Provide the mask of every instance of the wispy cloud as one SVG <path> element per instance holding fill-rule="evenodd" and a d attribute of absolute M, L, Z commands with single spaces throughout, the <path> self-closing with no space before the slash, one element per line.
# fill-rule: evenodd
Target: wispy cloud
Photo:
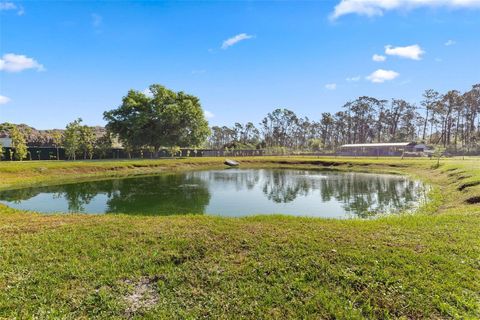
<path fill-rule="evenodd" d="M 0 2 L 0 11 L 16 11 L 19 16 L 23 15 L 25 12 L 23 7 L 21 6 L 17 6 L 15 3 L 11 2 Z"/>
<path fill-rule="evenodd" d="M 335 90 L 337 88 L 337 84 L 335 83 L 329 83 L 325 85 L 325 88 L 328 90 Z"/>
<path fill-rule="evenodd" d="M 386 59 L 386 57 L 382 55 L 375 54 L 372 56 L 372 60 L 376 62 L 384 62 Z"/>
<path fill-rule="evenodd" d="M 335 7 L 333 12 L 330 16 L 331 19 L 336 19 L 344 15 L 355 14 L 372 17 L 373 16 L 382 16 L 385 12 L 393 10 L 409 10 L 422 7 L 446 7 L 455 9 L 468 8 L 480 8 L 480 0 L 341 0 Z"/>
<path fill-rule="evenodd" d="M 346 80 L 348 82 L 356 82 L 360 81 L 361 77 L 362 76 L 355 76 L 351 77 L 347 77 Z"/>
<path fill-rule="evenodd" d="M 216 116 L 211 112 L 207 110 L 204 110 L 205 117 L 208 119 L 210 119 Z"/>
<path fill-rule="evenodd" d="M 100 15 L 96 13 L 92 13 L 91 16 L 91 23 L 94 28 L 98 28 L 102 25 L 103 19 L 104 18 Z"/>
<path fill-rule="evenodd" d="M 5 96 L 1 95 L 0 96 L 0 105 L 6 104 L 10 102 L 11 100 L 11 99 Z"/>
<path fill-rule="evenodd" d="M 20 72 L 24 70 L 31 69 L 35 69 L 38 71 L 46 71 L 43 65 L 39 63 L 34 59 L 23 55 L 19 55 L 11 53 L 7 53 L 9 54 L 4 54 L 2 58 L 0 58 L 0 71 L 12 72 L 12 73 L 16 72 Z"/>
<path fill-rule="evenodd" d="M 15 10 L 17 9 L 17 7 L 14 3 L 10 2 L 0 2 L 0 11 Z"/>
<path fill-rule="evenodd" d="M 238 43 L 238 42 L 250 39 L 254 37 L 253 35 L 249 35 L 245 33 L 240 33 L 242 34 L 238 34 L 224 41 L 223 42 L 221 47 L 222 49 L 226 49 Z"/>
<path fill-rule="evenodd" d="M 206 73 L 206 70 L 202 69 L 198 69 L 200 70 L 193 70 L 191 71 L 192 75 L 197 75 Z"/>
<path fill-rule="evenodd" d="M 400 73 L 394 72 L 396 71 L 390 70 L 378 69 L 368 76 L 365 78 L 373 83 L 383 83 L 383 82 L 392 80 L 398 77 Z"/>
<path fill-rule="evenodd" d="M 456 44 L 456 41 L 452 40 L 449 40 L 445 42 L 444 45 L 447 46 L 451 46 Z"/>
<path fill-rule="evenodd" d="M 422 56 L 425 52 L 418 44 L 414 44 L 416 45 L 412 45 L 403 47 L 394 47 L 390 45 L 385 46 L 385 54 L 389 55 L 398 56 L 404 58 L 415 60 L 421 60 Z"/>

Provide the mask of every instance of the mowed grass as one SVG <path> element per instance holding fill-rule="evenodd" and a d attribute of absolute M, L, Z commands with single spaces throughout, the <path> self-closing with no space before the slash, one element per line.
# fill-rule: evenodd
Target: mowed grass
<path fill-rule="evenodd" d="M 339 159 L 290 157 L 238 158 L 246 166 L 296 166 L 345 170 L 374 170 L 409 173 L 422 178 L 435 186 L 431 203 L 416 214 L 395 216 L 368 221 L 352 220 L 346 221 L 278 216 L 264 216 L 244 218 L 224 218 L 204 216 L 137 217 L 122 215 L 43 215 L 21 212 L 0 206 L 0 318 L 193 318 L 324 318 L 329 319 L 382 318 L 480 318 L 480 204 L 474 201 L 480 194 L 480 158 L 442 160 L 439 168 L 431 168 L 435 161 L 424 159 Z M 223 159 L 196 159 L 110 162 L 42 162 L 0 164 L 0 178 L 10 176 L 9 183 L 0 182 L 0 187 L 22 186 L 28 182 L 38 184 L 78 178 L 83 176 L 96 177 L 167 170 L 178 170 L 219 166 Z"/>

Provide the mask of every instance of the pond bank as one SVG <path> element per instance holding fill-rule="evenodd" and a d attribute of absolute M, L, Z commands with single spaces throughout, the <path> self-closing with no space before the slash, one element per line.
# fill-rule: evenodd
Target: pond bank
<path fill-rule="evenodd" d="M 346 221 L 276 216 L 262 216 L 234 219 L 204 216 L 140 217 L 117 215 L 113 216 L 61 215 L 46 216 L 24 213 L 0 205 L 0 317 L 103 318 L 147 317 L 154 318 L 382 318 L 478 318 L 480 314 L 480 206 L 467 201 L 480 195 L 480 160 L 446 160 L 435 170 L 430 160 L 281 158 L 239 159 L 243 166 L 332 167 L 337 169 L 394 171 L 419 176 L 439 188 L 438 206 L 417 215 L 383 218 L 372 221 Z M 0 184 L 2 188 L 42 183 L 60 174 L 77 180 L 83 174 L 99 177 L 136 170 L 197 168 L 216 165 L 224 159 L 142 161 L 136 162 L 84 162 L 0 164 Z"/>

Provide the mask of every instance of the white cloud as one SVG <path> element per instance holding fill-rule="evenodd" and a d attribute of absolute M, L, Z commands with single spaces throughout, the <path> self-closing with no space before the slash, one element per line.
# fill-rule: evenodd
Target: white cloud
<path fill-rule="evenodd" d="M 91 16 L 91 22 L 93 27 L 96 28 L 100 27 L 102 23 L 103 19 L 104 18 L 100 15 L 95 13 L 92 13 Z"/>
<path fill-rule="evenodd" d="M 11 100 L 11 99 L 5 96 L 1 95 L 0 96 L 0 105 L 6 104 L 10 102 Z"/>
<path fill-rule="evenodd" d="M 15 10 L 17 9 L 17 7 L 14 3 L 10 2 L 0 2 L 0 11 Z"/>
<path fill-rule="evenodd" d="M 394 47 L 390 45 L 385 46 L 385 54 L 397 56 L 414 60 L 421 60 L 421 56 L 426 52 L 424 51 L 423 51 L 419 45 L 415 44 L 416 45 L 412 45 L 403 47 Z"/>
<path fill-rule="evenodd" d="M 337 87 L 336 83 L 328 83 L 330 84 L 326 84 L 325 87 L 327 90 L 335 90 Z"/>
<path fill-rule="evenodd" d="M 365 78 L 368 80 L 374 83 L 383 83 L 383 82 L 392 80 L 398 77 L 400 73 L 390 70 L 379 69 L 374 72 Z"/>
<path fill-rule="evenodd" d="M 204 69 L 200 69 L 196 70 L 193 70 L 191 71 L 192 75 L 197 75 L 206 73 L 206 70 Z"/>
<path fill-rule="evenodd" d="M 443 44 L 446 46 L 451 46 L 456 44 L 456 41 L 452 40 L 449 40 Z"/>
<path fill-rule="evenodd" d="M 384 62 L 386 59 L 386 57 L 382 55 L 375 54 L 372 56 L 372 60 L 376 62 Z"/>
<path fill-rule="evenodd" d="M 408 10 L 423 7 L 445 7 L 457 9 L 458 8 L 480 8 L 480 0 L 341 0 L 335 7 L 333 12 L 330 16 L 331 19 L 336 19 L 343 15 L 354 14 L 362 15 L 371 17 L 372 16 L 382 16 L 386 11 L 395 10 Z"/>
<path fill-rule="evenodd" d="M 211 112 L 207 110 L 204 110 L 205 117 L 208 119 L 213 118 L 215 115 Z"/>
<path fill-rule="evenodd" d="M 241 41 L 253 38 L 254 36 L 246 34 L 247 33 L 243 33 L 236 35 L 228 39 L 223 42 L 221 47 L 222 49 L 226 49 L 231 46 L 232 46 Z"/>
<path fill-rule="evenodd" d="M 11 53 L 7 53 L 9 54 L 4 54 L 2 58 L 0 58 L 0 71 L 13 72 L 18 72 L 29 69 L 35 69 L 38 71 L 43 71 L 45 70 L 44 66 L 40 64 L 34 59 L 28 57 L 24 55 L 19 55 Z"/>
<path fill-rule="evenodd" d="M 353 77 L 347 77 L 346 80 L 348 82 L 358 82 L 361 78 L 361 76 L 355 76 Z"/>
<path fill-rule="evenodd" d="M 21 16 L 22 15 L 24 14 L 24 10 L 22 6 L 20 6 L 18 7 L 15 3 L 11 2 L 0 2 L 0 11 L 6 11 L 13 10 L 17 10 L 17 14 Z"/>

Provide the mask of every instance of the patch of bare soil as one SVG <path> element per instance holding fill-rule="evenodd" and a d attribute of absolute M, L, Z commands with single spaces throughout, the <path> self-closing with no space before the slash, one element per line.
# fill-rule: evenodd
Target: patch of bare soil
<path fill-rule="evenodd" d="M 479 204 L 480 202 L 480 196 L 474 196 L 469 198 L 465 201 L 469 204 Z"/>
<path fill-rule="evenodd" d="M 125 280 L 125 283 L 133 289 L 124 297 L 127 307 L 125 311 L 127 317 L 130 318 L 143 312 L 153 308 L 157 303 L 159 299 L 159 295 L 157 289 L 157 285 L 158 277 L 145 277 L 134 281 L 130 280 Z"/>

